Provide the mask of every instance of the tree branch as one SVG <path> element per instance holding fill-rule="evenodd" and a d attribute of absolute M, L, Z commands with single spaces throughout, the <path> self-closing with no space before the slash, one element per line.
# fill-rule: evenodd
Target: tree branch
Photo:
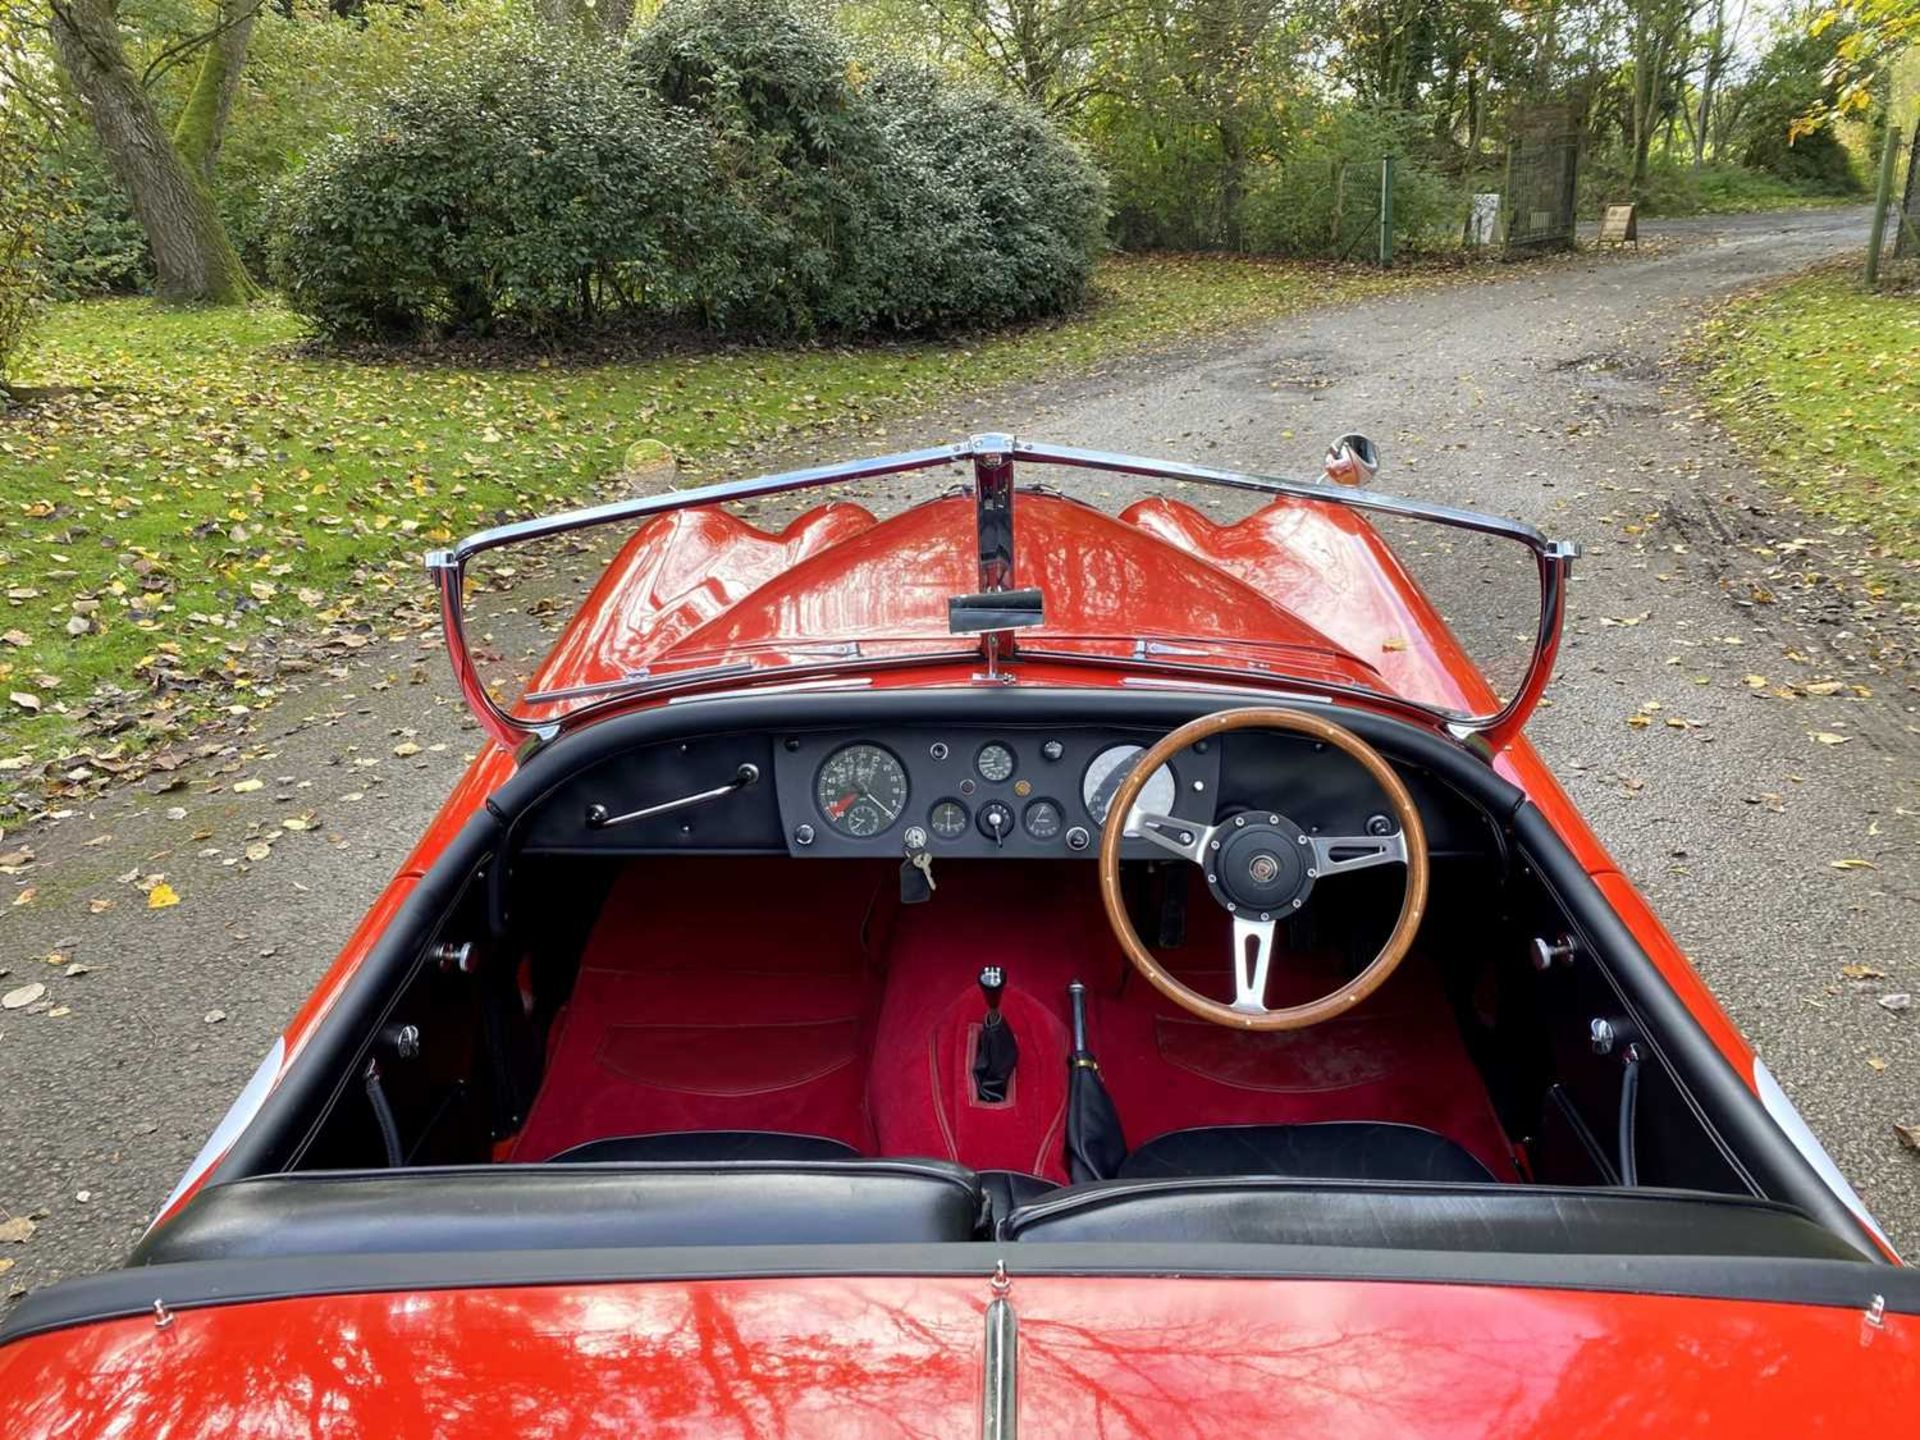
<path fill-rule="evenodd" d="M 224 19 L 211 29 L 197 35 L 188 37 L 164 49 L 150 61 L 142 74 L 140 84 L 149 89 L 153 83 L 193 51 L 215 40 L 236 26 L 256 16 L 264 6 L 264 0 L 254 0 L 250 6 Z"/>

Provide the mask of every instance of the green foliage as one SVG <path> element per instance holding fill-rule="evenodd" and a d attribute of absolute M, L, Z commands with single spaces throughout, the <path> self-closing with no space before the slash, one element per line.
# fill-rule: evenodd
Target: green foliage
<path fill-rule="evenodd" d="M 1684 157 L 1656 156 L 1650 163 L 1647 177 L 1639 193 L 1643 215 L 1672 216 L 1739 213 L 1792 207 L 1844 197 L 1824 184 L 1793 184 L 1774 173 L 1727 161 L 1710 161 L 1697 169 Z M 1582 214 L 1592 215 L 1629 192 L 1625 172 L 1619 165 L 1595 164 L 1582 174 Z"/>
<path fill-rule="evenodd" d="M 1274 0 L 1140 0 L 1137 24 L 1115 24 L 1100 51 L 1098 94 L 1086 107 L 1086 129 L 1095 153 L 1111 177 L 1114 240 L 1124 248 L 1239 249 L 1247 189 L 1256 170 L 1283 157 L 1293 128 L 1294 108 L 1309 91 L 1304 60 L 1315 40 L 1313 6 L 1293 6 Z"/>
<path fill-rule="evenodd" d="M 146 238 L 121 187 L 113 176 L 90 133 L 79 127 L 68 127 L 37 155 L 39 179 L 60 202 L 48 221 L 41 246 L 43 271 L 51 294 L 58 299 L 144 291 L 152 284 L 153 270 Z"/>
<path fill-rule="evenodd" d="M 9 117 L 0 110 L 0 408 L 5 404 L 9 363 L 43 301 L 44 289 L 37 255 L 50 209 L 46 190 L 37 177 L 21 131 L 7 123 Z"/>
<path fill-rule="evenodd" d="M 1251 184 L 1243 218 L 1244 245 L 1251 252 L 1300 256 L 1363 257 L 1374 253 L 1378 235 L 1382 157 L 1396 156 L 1393 213 L 1396 248 L 1415 250 L 1458 242 L 1465 215 L 1464 192 L 1425 164 L 1423 140 L 1411 118 L 1346 106 L 1322 108 L 1290 147 L 1284 160 L 1263 165 Z"/>
<path fill-rule="evenodd" d="M 1765 171 L 1810 194 L 1841 195 L 1858 193 L 1863 187 L 1845 147 L 1831 126 L 1796 135 L 1796 124 L 1804 115 L 1833 103 L 1834 89 L 1827 75 L 1846 32 L 1829 28 L 1815 34 L 1787 28 L 1765 54 L 1749 84 L 1750 93 L 1742 120 L 1742 163 L 1752 168 Z"/>
<path fill-rule="evenodd" d="M 266 274 L 270 238 L 270 198 L 277 184 L 335 136 L 353 131 L 387 94 L 416 72 L 456 64 L 469 53 L 497 45 L 499 32 L 512 24 L 512 0 L 410 0 L 405 4 L 367 4 L 344 20 L 327 0 L 279 0 L 263 7 L 254 25 L 246 67 L 218 159 L 215 192 L 237 248 L 256 274 Z"/>
<path fill-rule="evenodd" d="M 821 328 L 858 328 L 878 311 L 883 280 L 868 264 L 884 237 L 871 234 L 879 215 L 914 178 L 885 146 L 871 109 L 853 83 L 851 56 L 826 22 L 796 8 L 737 0 L 690 0 L 665 6 L 634 42 L 630 57 L 638 80 L 711 135 L 718 171 L 726 177 L 728 203 L 716 217 L 722 227 L 701 284 L 704 319 L 717 327 L 759 333 L 804 333 Z"/>
<path fill-rule="evenodd" d="M 487 46 L 418 73 L 388 96 L 358 133 L 330 143 L 283 185 L 271 210 L 271 270 L 292 305 L 333 335 L 397 335 L 438 327 L 482 333 L 504 324 L 532 334 L 588 324 L 602 310 L 626 306 L 667 313 L 687 303 L 686 267 L 710 238 L 702 223 L 713 181 L 695 128 L 670 117 L 603 52 L 512 29 Z"/>

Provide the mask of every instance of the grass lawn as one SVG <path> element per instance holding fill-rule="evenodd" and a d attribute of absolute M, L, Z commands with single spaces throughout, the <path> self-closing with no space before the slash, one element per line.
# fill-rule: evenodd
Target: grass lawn
<path fill-rule="evenodd" d="M 1759 453 L 1770 475 L 1807 507 L 1864 529 L 1899 567 L 1920 563 L 1920 296 L 1864 293 L 1852 268 L 1819 271 L 1731 302 L 1707 325 L 1702 338 L 1711 408 L 1738 439 Z"/>
<path fill-rule="evenodd" d="M 1101 271 L 1096 302 L 1082 315 L 1054 324 L 945 343 L 717 351 L 584 366 L 530 362 L 520 368 L 428 366 L 303 354 L 298 320 L 271 305 L 242 310 L 171 309 L 140 299 L 59 305 L 41 326 L 11 378 L 29 400 L 0 418 L 0 558 L 7 600 L 0 633 L 0 793 L 56 756 L 130 750 L 185 730 L 212 708 L 268 702 L 275 687 L 272 642 L 302 630 L 385 632 L 396 607 L 430 601 L 419 554 L 476 526 L 590 501 L 633 440 L 657 437 L 701 475 L 718 478 L 730 453 L 787 436 L 874 422 L 964 392 L 1083 371 L 1115 356 L 1409 283 L 1411 278 L 1228 258 L 1111 259 Z M 875 449 L 904 446 L 910 437 L 875 435 Z"/>

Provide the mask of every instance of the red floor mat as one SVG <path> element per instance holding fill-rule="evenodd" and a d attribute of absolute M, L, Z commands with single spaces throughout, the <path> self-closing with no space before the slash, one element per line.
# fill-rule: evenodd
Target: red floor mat
<path fill-rule="evenodd" d="M 1504 1178 L 1516 1178 L 1511 1153 L 1431 968 L 1416 956 L 1355 1012 L 1307 1031 L 1240 1033 L 1196 1018 L 1169 1002 L 1126 965 L 1108 929 L 1088 867 L 947 865 L 934 902 L 901 913 L 888 950 L 889 982 L 876 1041 L 871 1104 L 882 1154 L 933 1154 L 982 1168 L 1016 1168 L 1064 1179 L 1060 1114 L 1065 1094 L 1067 983 L 1077 977 L 1089 984 L 1091 1038 L 1130 1147 L 1172 1130 L 1201 1125 L 1377 1120 L 1424 1126 L 1455 1139 Z M 1018 1105 L 986 1111 L 974 1103 L 961 1053 L 982 1009 L 973 978 L 984 963 L 1001 965 L 1009 978 L 1005 1009 L 1021 1046 Z M 1188 943 L 1163 958 L 1186 982 L 1224 997 L 1229 993 L 1229 918 L 1200 897 L 1190 910 Z M 1276 954 L 1271 1002 L 1296 1003 L 1337 987 L 1341 974 L 1323 958 Z"/>
<path fill-rule="evenodd" d="M 866 1106 L 866 1062 L 879 995 L 878 973 L 862 949 L 875 897 L 894 887 L 894 868 L 742 859 L 648 863 L 631 867 L 616 884 L 589 941 L 576 986 L 550 1037 L 547 1076 L 513 1153 L 518 1160 L 538 1160 L 599 1137 L 705 1129 L 757 1129 L 829 1136 L 870 1152 L 875 1141 Z"/>
<path fill-rule="evenodd" d="M 1130 1146 L 1187 1126 L 1367 1119 L 1421 1125 L 1457 1140 L 1504 1178 L 1515 1176 L 1510 1152 L 1433 973 L 1417 956 L 1355 1012 L 1307 1031 L 1251 1035 L 1197 1020 L 1164 999 L 1125 964 L 1100 908 L 1091 866 L 952 862 L 943 866 L 932 902 L 899 910 L 894 864 L 694 859 L 636 864 L 617 883 L 589 942 L 576 988 L 549 1041 L 549 1071 L 513 1156 L 536 1161 L 593 1138 L 694 1129 L 755 1129 L 832 1136 L 873 1155 L 926 1155 L 1062 1178 L 1069 980 L 1089 984 L 1091 1037 Z M 980 1105 L 970 1087 L 970 1043 L 983 1010 L 975 978 L 985 964 L 1003 966 L 1009 981 L 1003 1006 L 1022 1053 L 1007 1103 Z M 1227 993 L 1228 917 L 1196 895 L 1187 944 L 1162 958 L 1190 983 Z M 1340 976 L 1323 959 L 1276 954 L 1273 1002 L 1298 1001 L 1334 988 Z"/>

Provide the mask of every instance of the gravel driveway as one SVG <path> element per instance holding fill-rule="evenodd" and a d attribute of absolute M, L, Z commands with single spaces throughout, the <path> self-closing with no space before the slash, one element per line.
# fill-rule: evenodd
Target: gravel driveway
<path fill-rule="evenodd" d="M 1324 439 L 1345 428 L 1368 431 L 1385 452 L 1379 488 L 1518 515 L 1585 544 L 1559 676 L 1531 732 L 1622 867 L 1643 889 L 1897 1242 L 1920 1248 L 1920 1156 L 1900 1147 L 1894 1123 L 1920 1123 L 1920 1012 L 1884 1008 L 1882 996 L 1920 989 L 1914 812 L 1920 809 L 1915 687 L 1895 652 L 1909 637 L 1858 588 L 1825 581 L 1857 564 L 1857 542 L 1793 511 L 1726 451 L 1665 360 L 1705 299 L 1864 245 L 1861 209 L 1645 225 L 1652 254 L 1571 259 L 1299 317 L 1213 344 L 972 403 L 827 448 L 837 453 L 896 448 L 979 428 L 1253 468 L 1311 472 Z M 36 1218 L 27 1243 L 0 1246 L 13 1292 L 116 1262 L 409 847 L 476 744 L 430 636 L 409 636 L 263 715 L 239 745 L 174 775 L 165 794 L 149 783 L 6 839 L 35 853 L 0 895 L 34 887 L 30 905 L 0 904 L 0 987 L 43 981 L 55 1010 L 0 1014 L 0 1214 Z M 156 911 L 125 877 L 164 873 L 182 903 Z"/>

